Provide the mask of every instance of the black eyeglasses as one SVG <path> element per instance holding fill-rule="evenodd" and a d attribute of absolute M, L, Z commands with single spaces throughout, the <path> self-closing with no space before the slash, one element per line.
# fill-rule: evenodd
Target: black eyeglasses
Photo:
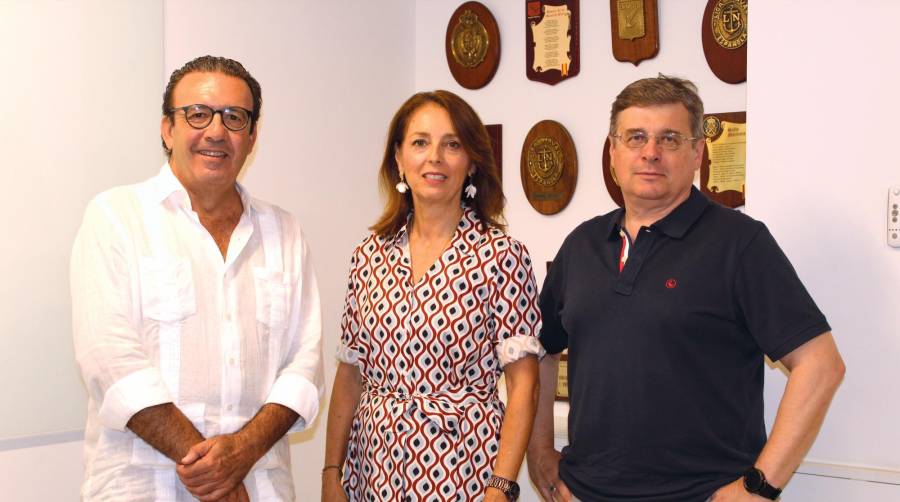
<path fill-rule="evenodd" d="M 169 109 L 171 114 L 179 110 L 184 112 L 186 122 L 192 127 L 196 129 L 203 129 L 210 125 L 216 113 L 221 115 L 223 125 L 228 129 L 232 131 L 240 131 L 246 128 L 250 123 L 253 116 L 253 113 L 241 107 L 234 106 L 216 110 L 204 104 L 194 104 L 186 106 Z"/>
<path fill-rule="evenodd" d="M 657 135 L 653 135 L 641 130 L 628 131 L 623 134 L 611 135 L 612 137 L 621 141 L 630 149 L 641 149 L 649 143 L 651 137 L 653 137 L 660 148 L 671 151 L 678 150 L 685 142 L 694 141 L 700 138 L 691 137 L 687 137 L 680 133 L 672 131 Z"/>

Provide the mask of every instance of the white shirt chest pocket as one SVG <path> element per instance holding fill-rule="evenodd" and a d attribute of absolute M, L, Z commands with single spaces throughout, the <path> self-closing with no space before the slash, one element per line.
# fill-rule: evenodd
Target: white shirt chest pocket
<path fill-rule="evenodd" d="M 285 331 L 288 325 L 290 283 L 286 274 L 280 271 L 272 270 L 257 266 L 254 270 L 256 301 L 256 319 L 269 330 L 277 333 Z"/>
<path fill-rule="evenodd" d="M 186 259 L 172 259 L 146 258 L 140 259 L 141 306 L 144 317 L 160 322 L 168 323 L 181 321 L 196 313 L 196 300 L 190 261 Z"/>

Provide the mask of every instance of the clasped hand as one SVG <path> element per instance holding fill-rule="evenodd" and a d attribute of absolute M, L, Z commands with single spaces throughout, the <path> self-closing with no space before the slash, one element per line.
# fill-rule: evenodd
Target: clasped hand
<path fill-rule="evenodd" d="M 237 434 L 227 434 L 207 439 L 193 446 L 178 464 L 175 471 L 189 492 L 203 502 L 210 502 L 222 500 L 233 500 L 242 501 L 249 500 L 243 481 L 247 474 L 258 459 L 252 448 L 245 444 Z"/>

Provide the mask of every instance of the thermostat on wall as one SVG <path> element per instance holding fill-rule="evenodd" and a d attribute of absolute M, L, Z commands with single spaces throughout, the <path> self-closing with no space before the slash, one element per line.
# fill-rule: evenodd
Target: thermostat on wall
<path fill-rule="evenodd" d="M 889 189 L 888 197 L 887 226 L 887 237 L 888 245 L 896 248 L 900 248 L 900 220 L 900 192 L 900 186 L 894 186 Z"/>

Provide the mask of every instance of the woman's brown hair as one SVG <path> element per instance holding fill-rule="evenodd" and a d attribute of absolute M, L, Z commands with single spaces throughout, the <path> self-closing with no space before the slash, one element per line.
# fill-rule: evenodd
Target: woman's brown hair
<path fill-rule="evenodd" d="M 379 172 L 379 188 L 386 198 L 383 214 L 370 229 L 379 236 L 388 236 L 397 232 L 407 221 L 408 216 L 413 208 L 411 191 L 401 194 L 394 188 L 400 179 L 395 153 L 402 143 L 411 117 L 424 104 L 433 103 L 447 110 L 455 131 L 475 170 L 470 179 L 477 189 L 477 197 L 467 200 L 462 193 L 461 198 L 475 213 L 482 224 L 504 230 L 503 209 L 505 202 L 498 174 L 499 167 L 495 163 L 489 135 L 477 114 L 462 98 L 446 90 L 437 90 L 432 92 L 422 92 L 415 94 L 406 101 L 395 114 L 390 124 L 387 136 L 384 155 Z"/>

